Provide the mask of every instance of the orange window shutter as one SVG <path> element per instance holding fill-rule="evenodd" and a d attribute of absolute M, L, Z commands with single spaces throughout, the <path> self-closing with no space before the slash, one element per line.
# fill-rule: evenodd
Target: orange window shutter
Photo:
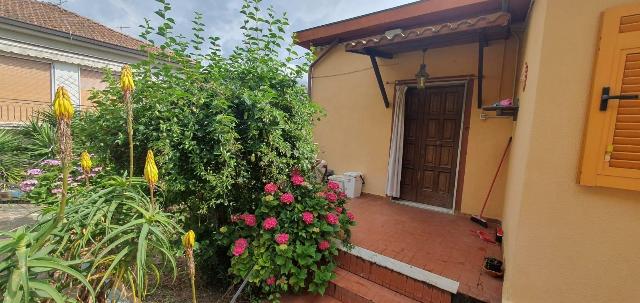
<path fill-rule="evenodd" d="M 595 65 L 589 110 L 580 175 L 580 183 L 584 185 L 618 188 L 640 191 L 640 4 L 635 4 L 612 8 L 604 12 L 597 56 Z"/>

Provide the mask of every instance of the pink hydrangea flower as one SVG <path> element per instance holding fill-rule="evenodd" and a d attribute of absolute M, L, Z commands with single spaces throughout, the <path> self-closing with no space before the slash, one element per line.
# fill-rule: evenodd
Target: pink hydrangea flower
<path fill-rule="evenodd" d="M 243 238 L 240 238 L 235 241 L 232 253 L 233 253 L 234 256 L 239 256 L 243 254 L 248 246 L 248 242 L 247 240 Z"/>
<path fill-rule="evenodd" d="M 289 240 L 289 235 L 285 233 L 281 233 L 276 235 L 275 239 L 278 244 L 287 244 Z"/>
<path fill-rule="evenodd" d="M 347 217 L 348 217 L 350 221 L 355 221 L 355 215 L 351 212 L 348 211 L 347 213 Z"/>
<path fill-rule="evenodd" d="M 328 213 L 326 217 L 326 220 L 329 224 L 334 225 L 338 224 L 339 223 L 339 219 L 337 215 L 333 213 Z"/>
<path fill-rule="evenodd" d="M 340 188 L 340 184 L 334 181 L 329 181 L 327 185 L 328 188 L 334 191 L 338 191 Z"/>
<path fill-rule="evenodd" d="M 322 240 L 318 245 L 318 248 L 322 251 L 324 251 L 330 248 L 330 242 L 326 240 Z"/>
<path fill-rule="evenodd" d="M 43 161 L 42 162 L 43 165 L 52 166 L 57 166 L 61 165 L 61 162 L 58 160 L 52 159 L 48 159 Z"/>
<path fill-rule="evenodd" d="M 327 192 L 325 195 L 325 199 L 330 202 L 336 202 L 338 198 L 337 194 L 333 192 Z"/>
<path fill-rule="evenodd" d="M 298 186 L 303 185 L 305 181 L 303 177 L 300 175 L 295 174 L 297 175 L 291 175 L 291 183 L 292 181 L 293 185 Z"/>
<path fill-rule="evenodd" d="M 340 207 L 336 207 L 335 210 L 337 214 L 342 214 L 343 210 L 344 209 Z"/>
<path fill-rule="evenodd" d="M 278 186 L 274 183 L 269 183 L 265 185 L 264 188 L 265 193 L 272 194 L 273 194 L 278 190 Z"/>
<path fill-rule="evenodd" d="M 308 225 L 312 224 L 314 221 L 314 217 L 313 213 L 306 211 L 302 213 L 302 220 Z"/>
<path fill-rule="evenodd" d="M 243 214 L 242 217 L 243 220 L 246 225 L 252 227 L 256 226 L 256 216 L 252 214 Z"/>
<path fill-rule="evenodd" d="M 269 230 L 273 229 L 277 226 L 278 222 L 276 218 L 274 217 L 267 217 L 263 222 L 262 226 L 264 230 Z"/>
<path fill-rule="evenodd" d="M 266 284 L 270 286 L 274 285 L 276 282 L 276 278 L 273 276 L 270 277 L 266 279 Z"/>
<path fill-rule="evenodd" d="M 340 192 L 338 193 L 339 199 L 343 199 L 347 198 L 346 194 L 344 192 Z"/>
<path fill-rule="evenodd" d="M 280 196 L 280 201 L 284 204 L 290 204 L 294 202 L 294 198 L 293 194 L 289 193 L 285 193 Z"/>
<path fill-rule="evenodd" d="M 232 214 L 230 220 L 233 222 L 239 222 L 242 218 L 243 216 L 238 214 L 234 214 L 233 216 Z"/>
<path fill-rule="evenodd" d="M 43 174 L 43 171 L 40 169 L 35 168 L 27 170 L 27 175 L 34 176 L 38 176 Z"/>

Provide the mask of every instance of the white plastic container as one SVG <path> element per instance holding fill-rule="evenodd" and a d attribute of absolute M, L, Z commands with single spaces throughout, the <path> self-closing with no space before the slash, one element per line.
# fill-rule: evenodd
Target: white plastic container
<path fill-rule="evenodd" d="M 359 197 L 361 194 L 363 183 L 362 173 L 358 172 L 345 172 L 344 175 L 344 191 L 348 198 L 352 198 Z"/>
<path fill-rule="evenodd" d="M 331 175 L 333 176 L 329 176 L 328 179 L 337 183 L 340 185 L 339 191 L 344 192 L 345 188 L 345 176 L 343 175 Z"/>

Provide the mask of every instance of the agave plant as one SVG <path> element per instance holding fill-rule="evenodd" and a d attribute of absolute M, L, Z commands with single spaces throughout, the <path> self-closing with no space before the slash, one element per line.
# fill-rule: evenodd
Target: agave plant
<path fill-rule="evenodd" d="M 18 182 L 23 175 L 24 170 L 27 160 L 20 155 L 20 138 L 17 134 L 7 130 L 0 130 L 0 186 L 4 183 L 13 183 Z"/>
<path fill-rule="evenodd" d="M 98 294 L 110 291 L 113 294 L 126 294 L 134 300 L 141 301 L 148 294 L 153 292 L 158 285 L 161 273 L 167 265 L 175 277 L 177 272 L 175 258 L 178 249 L 172 243 L 183 230 L 175 223 L 171 215 L 160 210 L 142 190 L 147 186 L 143 178 L 110 177 L 88 191 L 83 191 L 69 197 L 66 215 L 66 221 L 62 229 L 54 235 L 60 249 L 53 254 L 68 254 L 74 257 L 93 261 L 87 273 L 88 279 Z M 45 225 L 46 221 L 39 223 Z"/>
<path fill-rule="evenodd" d="M 24 226 L 15 232 L 0 232 L 0 236 L 9 238 L 0 242 L 0 290 L 3 294 L 3 302 L 11 303 L 28 302 L 40 302 L 44 300 L 52 300 L 58 303 L 66 302 L 73 300 L 72 293 L 65 293 L 64 286 L 77 281 L 87 289 L 91 297 L 95 297 L 93 289 L 84 275 L 72 267 L 81 261 L 66 261 L 49 255 L 55 249 L 51 245 L 38 249 L 34 245 L 43 234 L 42 229 L 28 230 Z"/>

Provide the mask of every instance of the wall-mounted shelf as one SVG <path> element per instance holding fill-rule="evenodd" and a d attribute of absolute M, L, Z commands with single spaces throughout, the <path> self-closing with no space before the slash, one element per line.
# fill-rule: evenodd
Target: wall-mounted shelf
<path fill-rule="evenodd" d="M 496 112 L 496 116 L 503 117 L 512 117 L 515 122 L 516 122 L 519 109 L 519 106 L 483 106 L 482 109 L 484 111 L 492 111 Z"/>

